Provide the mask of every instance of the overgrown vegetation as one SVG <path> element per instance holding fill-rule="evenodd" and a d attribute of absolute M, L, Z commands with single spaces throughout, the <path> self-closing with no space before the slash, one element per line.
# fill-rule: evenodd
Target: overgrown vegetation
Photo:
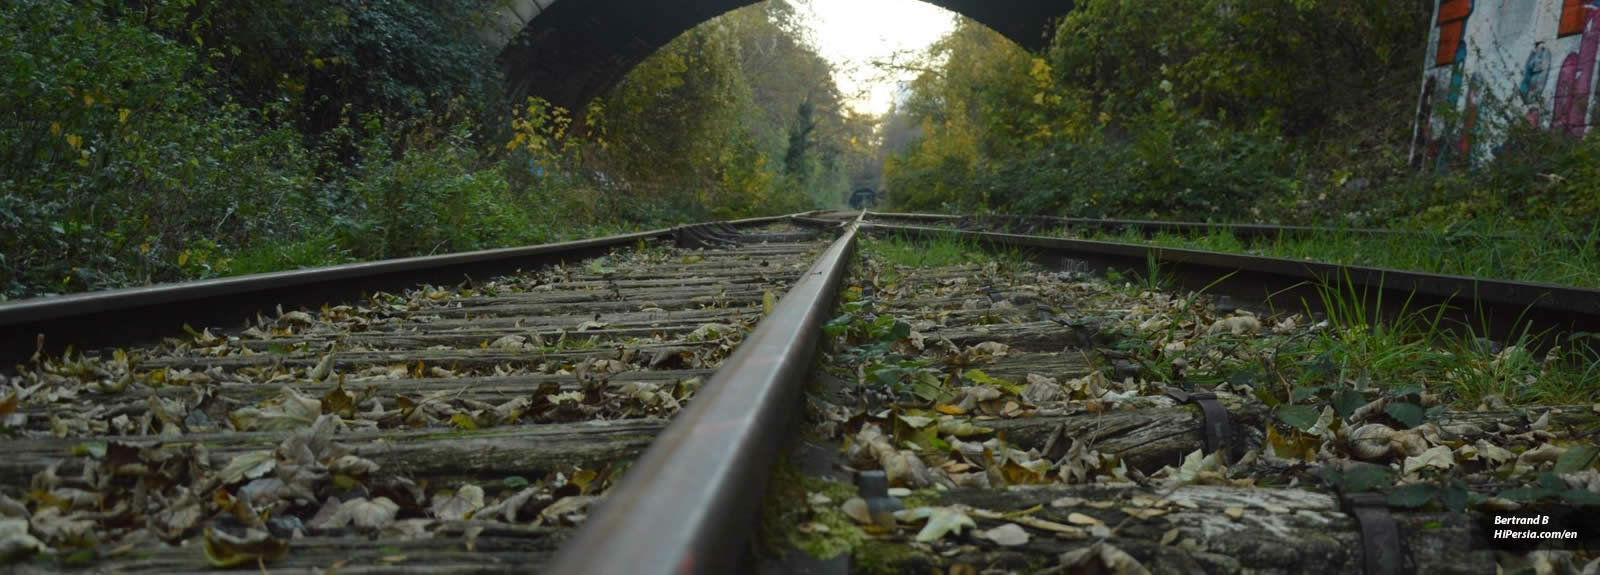
<path fill-rule="evenodd" d="M 863 241 L 863 252 L 891 264 L 919 268 L 929 268 L 976 264 L 985 264 L 990 262 L 1013 263 L 1020 261 L 1021 256 L 1013 250 L 992 253 L 973 242 L 941 236 L 920 240 L 913 240 L 891 235 L 880 238 L 874 238 Z"/>
<path fill-rule="evenodd" d="M 1312 259 L 1331 263 L 1368 266 L 1470 276 L 1593 287 L 1600 287 L 1600 227 L 1577 231 L 1557 224 L 1529 225 L 1515 235 L 1505 235 L 1502 230 L 1474 223 L 1450 230 L 1420 230 L 1405 233 L 1377 234 L 1343 228 L 1315 234 L 1298 234 L 1259 238 L 1242 238 L 1226 229 L 1191 235 L 1162 232 L 1147 236 L 1132 230 L 1115 233 L 1067 228 L 1054 233 L 1060 236 L 1238 253 L 1294 259 Z"/>
<path fill-rule="evenodd" d="M 1230 386 L 1247 390 L 1273 408 L 1309 402 L 1328 402 L 1341 418 L 1377 399 L 1388 397 L 1390 415 L 1413 427 L 1452 404 L 1459 408 L 1532 404 L 1583 405 L 1593 402 L 1600 387 L 1600 357 L 1595 357 L 1593 334 L 1576 334 L 1561 345 L 1551 345 L 1545 334 L 1522 331 L 1503 344 L 1484 338 L 1480 327 L 1446 319 L 1445 307 L 1415 305 L 1410 301 L 1382 301 L 1380 291 L 1354 287 L 1347 278 L 1317 287 L 1318 301 L 1308 302 L 1305 309 L 1280 309 L 1273 319 L 1251 317 L 1211 326 L 1202 338 L 1178 326 L 1203 326 L 1207 322 L 1191 304 L 1172 306 L 1182 311 L 1166 318 L 1145 322 L 1135 330 L 1114 330 L 1131 359 L 1146 375 L 1170 385 Z M 1126 296 L 1148 297 L 1161 291 L 1147 280 L 1125 282 Z M 1149 345 L 1148 339 L 1171 342 L 1191 338 L 1182 345 Z M 1376 308 L 1395 310 L 1391 317 L 1379 318 L 1370 311 Z M 1254 336 L 1270 326 L 1272 337 Z M 1197 293 L 1179 301 L 1200 300 Z M 1150 275 L 1159 276 L 1161 271 L 1153 266 Z M 1233 337 L 1248 331 L 1252 337 Z"/>
<path fill-rule="evenodd" d="M 675 40 L 629 75 L 616 90 L 584 110 L 563 111 L 539 102 L 505 103 L 494 50 L 477 32 L 496 0 L 244 2 L 201 0 L 19 0 L 0 10 L 0 177 L 0 297 L 13 298 L 345 262 L 534 243 L 682 220 L 752 215 L 827 206 L 843 198 L 851 172 L 864 166 L 871 125 L 843 111 L 827 64 L 806 41 L 794 8 L 781 0 L 730 13 Z"/>
<path fill-rule="evenodd" d="M 1586 232 L 1600 213 L 1595 139 L 1578 141 L 1508 121 L 1505 143 L 1487 163 L 1421 171 L 1407 165 L 1424 44 L 1432 21 L 1432 3 L 1425 0 L 1335 2 L 1308 0 L 1294 2 L 1190 0 L 1161 3 L 1088 0 L 1065 17 L 1047 54 L 1033 56 L 984 28 L 964 23 L 927 55 L 933 69 L 914 81 L 909 101 L 887 121 L 884 141 L 895 148 L 885 167 L 886 186 L 896 208 L 921 211 L 982 212 L 1422 229 L 1449 235 L 1468 229 L 1547 234 L 1552 224 Z M 1466 270 L 1501 267 L 1502 247 L 1494 254 L 1462 254 L 1450 268 Z M 1518 116 L 1485 101 L 1479 116 Z"/>

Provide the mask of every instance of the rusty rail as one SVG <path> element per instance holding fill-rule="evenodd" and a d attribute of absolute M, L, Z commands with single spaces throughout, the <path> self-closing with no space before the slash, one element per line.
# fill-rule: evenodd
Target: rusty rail
<path fill-rule="evenodd" d="M 1287 225 L 1094 218 L 1082 218 L 1005 214 L 978 216 L 918 213 L 878 212 L 868 211 L 868 219 L 889 222 L 949 224 L 967 229 L 971 226 L 995 228 L 1015 226 L 1012 232 L 1028 233 L 1041 227 L 1090 229 L 1111 232 L 1133 230 L 1147 237 L 1162 233 L 1179 234 L 1205 234 L 1213 232 L 1228 232 L 1243 240 L 1249 241 L 1282 237 L 1295 237 L 1317 234 L 1346 234 L 1375 237 L 1426 236 L 1429 232 L 1413 230 L 1374 228 L 1347 228 Z M 1484 235 L 1470 234 L 1459 236 L 1461 240 L 1475 239 L 1514 242 L 1527 238 L 1511 234 Z M 1553 238 L 1570 243 L 1581 243 L 1589 240 L 1573 237 Z"/>
<path fill-rule="evenodd" d="M 744 572 L 745 547 L 755 528 L 762 495 L 771 467 L 797 412 L 804 378 L 810 370 L 821 332 L 855 244 L 858 224 L 848 227 L 726 361 L 690 404 L 662 433 L 571 541 L 566 544 L 547 573 L 568 574 L 644 574 Z"/>
<path fill-rule="evenodd" d="M 179 333 L 180 326 L 236 324 L 254 313 L 270 311 L 269 306 L 281 305 L 284 309 L 360 298 L 365 294 L 423 283 L 454 283 L 600 255 L 613 248 L 631 246 L 639 241 L 676 236 L 685 226 L 550 244 L 416 257 L 131 288 L 23 300 L 0 304 L 0 366 L 27 360 L 35 351 L 36 338 L 43 335 L 47 352 L 60 353 L 62 344 L 71 343 L 81 350 L 136 343 Z M 810 213 L 754 218 L 723 222 L 734 227 L 753 227 L 817 213 Z"/>
<path fill-rule="evenodd" d="M 1444 316 L 1478 335 L 1515 340 L 1518 336 L 1552 333 L 1558 337 L 1541 337 L 1540 345 L 1559 345 L 1575 334 L 1600 332 L 1600 290 L 1543 283 L 1499 280 L 1381 268 L 1113 242 L 911 226 L 863 223 L 862 230 L 924 237 L 940 235 L 1026 251 L 1058 260 L 1048 264 L 1122 270 L 1144 276 L 1153 261 L 1183 287 L 1220 293 L 1282 309 L 1300 310 L 1308 306 L 1320 312 L 1320 285 L 1355 291 L 1356 299 L 1370 310 L 1389 314 L 1443 305 L 1449 311 Z"/>

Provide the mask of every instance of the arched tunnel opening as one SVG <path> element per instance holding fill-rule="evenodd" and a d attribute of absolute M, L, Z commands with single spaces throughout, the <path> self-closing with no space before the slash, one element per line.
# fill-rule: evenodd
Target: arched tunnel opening
<path fill-rule="evenodd" d="M 512 103 L 532 95 L 569 109 L 578 109 L 616 84 L 628 71 L 675 37 L 721 14 L 756 3 L 751 0 L 700 0 L 688 2 L 654 2 L 647 0 L 515 0 L 500 13 L 491 35 L 504 45 L 499 55 Z M 1073 9 L 1071 2 L 1040 0 L 997 2 L 978 0 L 924 0 L 986 26 L 1028 50 L 1040 50 L 1049 44 L 1052 21 Z"/>

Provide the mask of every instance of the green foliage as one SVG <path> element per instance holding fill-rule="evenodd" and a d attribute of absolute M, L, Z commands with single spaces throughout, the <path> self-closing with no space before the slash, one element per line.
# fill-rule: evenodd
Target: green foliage
<path fill-rule="evenodd" d="M 465 125 L 457 127 L 437 142 L 418 141 L 407 147 L 396 160 L 388 160 L 392 153 L 387 138 L 374 137 L 361 157 L 377 160 L 360 164 L 350 186 L 360 210 L 371 215 L 341 227 L 341 244 L 366 257 L 377 258 L 465 251 L 518 243 L 536 243 L 543 238 L 536 227 L 527 224 L 533 219 L 525 210 L 533 207 L 513 196 L 505 177 L 494 165 L 488 165 L 470 145 Z"/>
<path fill-rule="evenodd" d="M 683 220 L 738 217 L 837 205 L 848 190 L 848 171 L 864 166 L 871 125 L 843 111 L 827 65 L 800 35 L 792 6 L 775 1 L 731 13 L 680 37 L 638 67 L 613 94 L 574 114 L 534 100 L 505 109 L 493 49 L 477 31 L 499 0 L 311 0 L 306 2 L 189 0 L 18 0 L 0 7 L 0 297 L 0 299 L 551 241 Z"/>
<path fill-rule="evenodd" d="M 757 213 L 792 212 L 839 205 L 847 194 L 852 173 L 864 169 L 870 125 L 845 111 L 828 65 L 803 38 L 792 6 L 784 2 L 770 2 L 729 13 L 678 37 L 632 71 L 605 101 L 607 145 L 591 151 L 596 161 L 614 167 L 651 201 L 667 205 L 693 219 L 724 218 Z"/>
<path fill-rule="evenodd" d="M 213 107 L 204 78 L 193 75 L 196 57 L 181 45 L 141 26 L 103 15 L 93 4 L 27 0 L 0 6 L 0 48 L 8 55 L 0 61 L 0 237 L 4 258 L 0 273 L 6 294 L 73 291 L 212 272 L 191 265 L 192 249 L 220 243 L 236 245 L 298 228 L 303 223 L 284 205 L 294 205 L 311 178 L 299 169 L 308 159 L 295 133 L 279 124 L 277 107 L 250 112 L 230 103 Z"/>
<path fill-rule="evenodd" d="M 388 116 L 415 117 L 442 112 L 456 97 L 487 105 L 499 91 L 494 49 L 479 32 L 482 21 L 498 4 L 497 0 L 432 0 L 425 2 L 394 0 L 312 0 L 289 3 L 273 0 L 130 0 L 111 11 L 132 17 L 144 10 L 173 15 L 166 21 L 150 26 L 175 40 L 193 46 L 206 70 L 212 72 L 229 94 L 250 108 L 276 102 L 289 102 L 296 124 L 312 135 L 331 129 L 345 119 L 376 113 Z"/>

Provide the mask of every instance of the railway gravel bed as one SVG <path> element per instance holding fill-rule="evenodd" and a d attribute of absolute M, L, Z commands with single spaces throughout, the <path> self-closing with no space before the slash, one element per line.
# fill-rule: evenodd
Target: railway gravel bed
<path fill-rule="evenodd" d="M 1512 573 L 1588 573 L 1600 566 L 1593 506 L 1600 502 L 1600 402 L 1593 389 L 1581 404 L 1514 404 L 1497 395 L 1467 396 L 1460 380 L 1499 377 L 1507 388 L 1538 385 L 1539 369 L 1512 375 L 1505 368 L 1528 350 L 1484 349 L 1480 359 L 1407 371 L 1356 372 L 1354 356 L 1318 353 L 1324 345 L 1361 343 L 1374 334 L 1335 318 L 1247 309 L 1204 294 L 1041 268 L 1029 262 L 980 257 L 958 266 L 916 268 L 893 263 L 866 247 L 827 332 L 829 353 L 808 392 L 806 430 L 771 486 L 763 520 L 765 549 L 784 560 L 765 565 L 768 573 L 801 572 L 793 565 L 822 560 L 834 573 Z M 1586 538 L 1581 543 L 1514 547 L 1490 541 L 1495 513 L 1550 514 Z M 1391 361 L 1418 361 L 1432 351 L 1412 346 Z M 1392 532 L 1366 525 L 1367 514 L 1391 522 Z M 1227 415 L 1220 422 L 1202 405 L 1213 400 Z"/>
<path fill-rule="evenodd" d="M 9 455 L 0 459 L 0 561 L 7 572 L 205 572 L 244 569 L 275 573 L 453 573 L 526 572 L 543 564 L 632 460 L 643 451 L 824 246 L 816 234 L 780 223 L 739 235 L 708 231 L 684 248 L 655 242 L 575 264 L 450 286 L 428 285 L 318 309 L 283 309 L 230 326 L 196 326 L 189 335 L 142 347 L 35 357 L 0 381 L 0 421 Z"/>
<path fill-rule="evenodd" d="M 1152 263 L 1147 274 L 1046 269 L 1074 248 L 1030 235 L 1001 238 L 1018 251 L 989 255 L 953 232 L 921 233 L 924 244 L 905 244 L 906 229 L 861 223 L 860 214 L 812 213 L 778 220 L 707 224 L 513 252 L 559 258 L 598 246 L 639 245 L 569 264 L 449 285 L 427 285 L 314 308 L 280 309 L 138 347 L 55 354 L 56 341 L 0 378 L 0 432 L 10 457 L 0 458 L 0 569 L 9 572 L 264 573 L 754 572 L 752 548 L 764 573 L 1367 573 L 1592 573 L 1600 569 L 1600 389 L 1587 356 L 1423 329 L 1416 313 L 1372 317 L 1357 294 L 1304 285 L 1323 305 L 1301 314 L 1206 294 L 1231 274 L 1189 269 L 1206 289 L 1186 290 Z M 1490 539 L 1495 516 L 1544 515 L 1579 539 L 1511 544 Z M 449 266 L 496 254 L 468 254 L 415 264 Z M 320 282 L 354 269 L 310 273 Z"/>

